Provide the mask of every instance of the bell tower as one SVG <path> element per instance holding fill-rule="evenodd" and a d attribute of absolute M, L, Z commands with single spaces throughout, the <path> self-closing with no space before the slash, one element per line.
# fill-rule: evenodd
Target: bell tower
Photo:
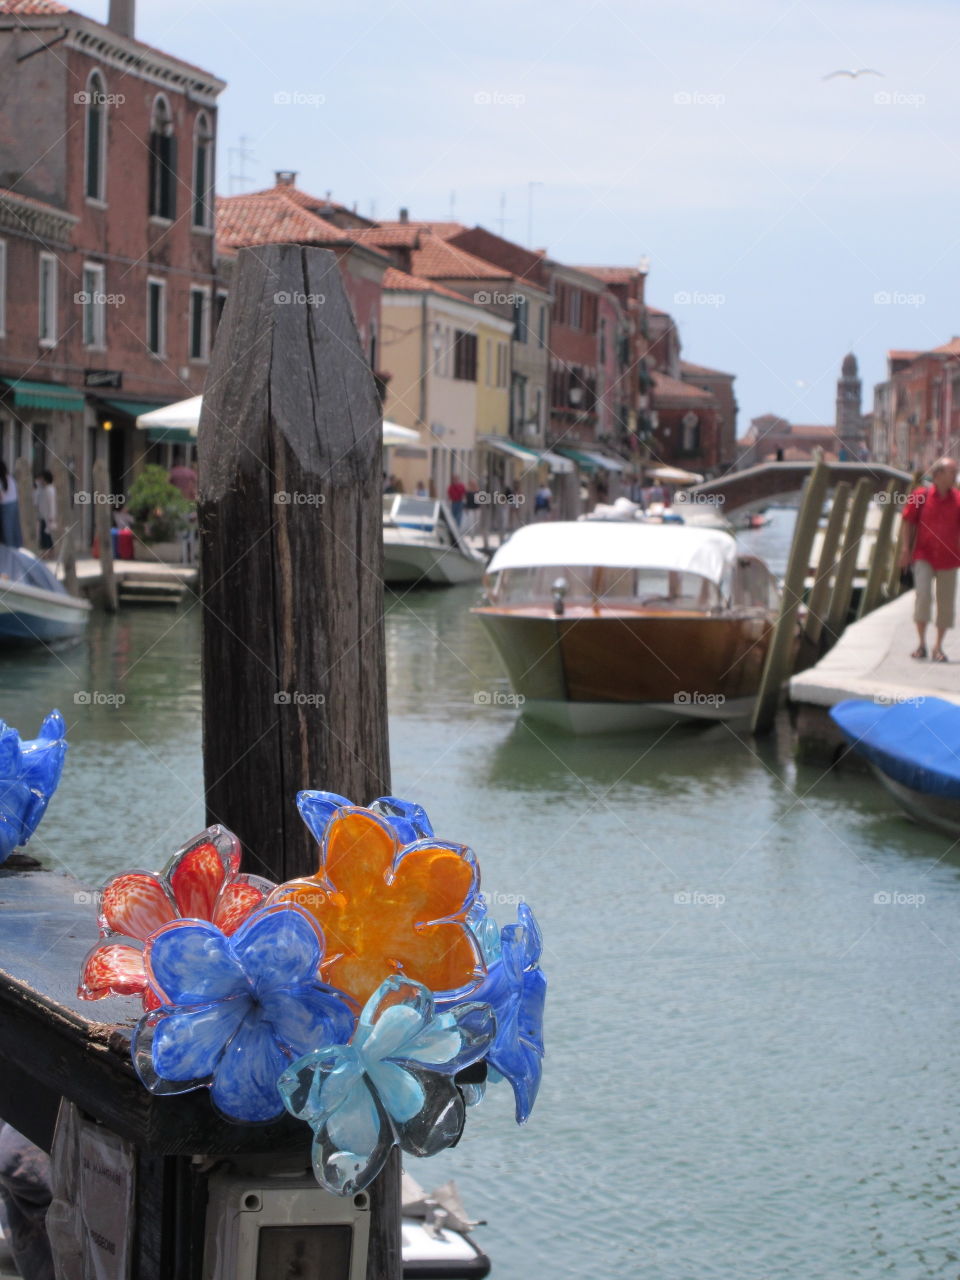
<path fill-rule="evenodd" d="M 857 459 L 861 456 L 864 444 L 862 416 L 862 384 L 859 376 L 857 360 L 853 353 L 848 353 L 843 360 L 840 377 L 837 383 L 836 412 L 836 433 L 839 438 L 839 456 L 841 461 Z"/>

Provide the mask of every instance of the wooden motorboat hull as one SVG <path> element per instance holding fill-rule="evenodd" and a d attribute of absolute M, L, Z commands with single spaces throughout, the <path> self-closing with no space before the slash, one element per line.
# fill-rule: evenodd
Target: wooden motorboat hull
<path fill-rule="evenodd" d="M 681 719 L 738 720 L 749 714 L 759 684 L 772 628 L 769 615 L 708 617 L 701 613 L 653 612 L 648 610 L 582 611 L 556 618 L 546 606 L 542 610 L 485 606 L 474 609 L 501 656 L 523 713 L 583 733 L 658 726 Z"/>

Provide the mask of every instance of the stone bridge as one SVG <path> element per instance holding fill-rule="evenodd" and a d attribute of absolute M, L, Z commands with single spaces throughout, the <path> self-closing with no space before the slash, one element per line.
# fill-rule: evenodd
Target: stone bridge
<path fill-rule="evenodd" d="M 675 497 L 674 502 L 692 501 L 702 503 L 714 502 L 728 516 L 735 512 L 741 515 L 760 510 L 772 503 L 798 499 L 804 482 L 813 469 L 813 463 L 797 462 L 770 462 L 739 471 L 731 471 L 721 477 L 692 487 Z M 913 485 L 912 474 L 883 464 L 852 461 L 828 463 L 831 489 L 841 481 L 847 481 L 853 486 L 862 477 L 867 477 L 875 486 L 875 492 L 883 492 L 891 480 L 896 482 L 897 492 L 907 492 Z"/>

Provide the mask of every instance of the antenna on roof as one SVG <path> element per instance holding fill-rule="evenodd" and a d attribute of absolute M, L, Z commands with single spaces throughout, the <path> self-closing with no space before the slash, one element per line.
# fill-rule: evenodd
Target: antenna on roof
<path fill-rule="evenodd" d="M 251 139 L 244 135 L 239 138 L 237 147 L 228 148 L 228 164 L 229 168 L 228 179 L 231 195 L 242 193 L 242 189 L 254 181 L 253 176 L 246 172 L 248 162 L 252 163 L 255 158 L 255 153 L 250 145 Z M 240 183 L 240 191 L 236 188 Z"/>

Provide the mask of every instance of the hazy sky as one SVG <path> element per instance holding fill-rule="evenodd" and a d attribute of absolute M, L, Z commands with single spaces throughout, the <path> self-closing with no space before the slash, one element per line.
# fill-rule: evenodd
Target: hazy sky
<path fill-rule="evenodd" d="M 622 1 L 458 4 L 436 0 L 351 0 L 334 6 L 302 0 L 139 0 L 138 35 L 215 72 L 230 83 L 221 99 L 218 189 L 225 193 L 270 186 L 275 168 L 297 169 L 301 187 L 382 217 L 449 217 L 488 226 L 526 244 L 531 198 L 533 243 L 572 263 L 634 264 L 649 255 L 648 301 L 676 316 L 686 358 L 736 373 L 741 435 L 754 415 L 772 410 L 798 422 L 831 422 L 840 360 L 851 347 L 859 357 L 869 407 L 889 349 L 935 347 L 960 331 L 957 300 L 960 79 L 960 8 L 945 2 L 868 0 L 676 0 L 671 4 Z M 884 75 L 822 80 L 838 68 L 873 68 Z M 76 0 L 77 7 L 102 20 L 107 0 Z"/>

